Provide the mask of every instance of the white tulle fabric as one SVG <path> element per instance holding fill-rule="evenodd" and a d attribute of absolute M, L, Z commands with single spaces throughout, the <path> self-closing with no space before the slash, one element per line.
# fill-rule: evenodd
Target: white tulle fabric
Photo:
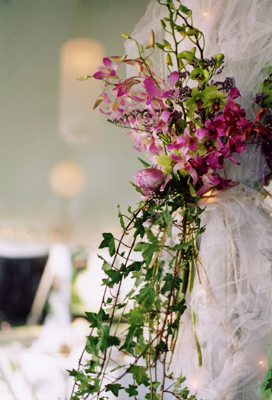
<path fill-rule="evenodd" d="M 221 174 L 241 183 L 235 187 L 217 194 L 213 203 L 207 202 L 202 217 L 202 223 L 206 228 L 199 244 L 199 250 L 205 269 L 199 264 L 201 283 L 196 273 L 193 291 L 187 298 L 188 308 L 185 313 L 178 337 L 172 368 L 177 377 L 181 372 L 188 378 L 185 383 L 198 399 L 213 400 L 256 400 L 261 398 L 258 389 L 260 382 L 268 368 L 267 355 L 271 339 L 272 303 L 272 280 L 271 271 L 272 249 L 272 220 L 260 194 L 255 189 L 259 188 L 267 169 L 260 145 L 251 145 L 238 157 L 239 166 L 230 161 L 226 162 Z M 184 0 L 183 4 L 193 11 L 194 26 L 203 31 L 206 41 L 205 56 L 210 57 L 220 52 L 224 54 L 226 59 L 224 73 L 219 77 L 235 77 L 235 83 L 242 95 L 242 106 L 246 109 L 248 118 L 254 118 L 256 111 L 252 105 L 252 96 L 259 91 L 264 78 L 272 71 L 272 26 L 271 22 L 272 8 L 272 0 Z M 150 30 L 154 30 L 157 41 L 161 42 L 163 38 L 159 20 L 167 15 L 166 8 L 159 5 L 156 0 L 151 0 L 145 15 L 135 28 L 131 35 L 143 44 L 147 42 Z M 157 74 L 166 77 L 164 57 L 158 50 L 157 56 L 152 57 L 153 68 Z M 192 310 L 196 318 L 195 327 L 202 354 L 203 365 L 199 366 L 192 321 Z M 133 41 L 126 41 L 126 52 L 129 57 L 137 57 Z M 185 41 L 182 50 L 189 49 L 193 46 Z M 128 74 L 135 74 L 135 70 L 129 69 Z"/>
<path fill-rule="evenodd" d="M 184 316 L 178 337 L 172 369 L 177 377 L 181 372 L 187 377 L 186 384 L 192 392 L 197 395 L 197 399 L 218 400 L 254 400 L 261 399 L 259 387 L 268 369 L 267 355 L 271 339 L 272 303 L 272 282 L 271 271 L 272 249 L 272 220 L 260 193 L 246 185 L 249 181 L 252 186 L 258 186 L 259 175 L 254 168 L 247 170 L 245 160 L 250 160 L 256 167 L 264 164 L 259 147 L 251 146 L 239 157 L 240 166 L 231 166 L 225 175 L 240 178 L 241 183 L 236 187 L 217 194 L 212 203 L 206 202 L 201 224 L 207 227 L 200 240 L 199 249 L 205 270 L 199 263 L 200 282 L 196 273 L 193 291 L 187 298 L 188 308 Z M 192 310 L 195 314 L 195 327 L 202 354 L 203 365 L 199 366 L 192 320 Z M 241 169 L 244 173 L 245 181 L 241 176 Z"/>

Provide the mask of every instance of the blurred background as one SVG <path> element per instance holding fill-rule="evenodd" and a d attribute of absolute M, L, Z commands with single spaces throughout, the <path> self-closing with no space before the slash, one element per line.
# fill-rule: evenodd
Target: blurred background
<path fill-rule="evenodd" d="M 143 167 L 136 157 L 144 157 L 133 149 L 133 143 L 125 133 L 106 121 L 106 116 L 91 110 L 94 100 L 102 90 L 101 84 L 94 80 L 80 82 L 75 79 L 85 74 L 92 75 L 104 57 L 124 54 L 124 40 L 121 34 L 131 32 L 144 13 L 150 0 L 0 0 L 0 231 L 0 400 L 69 400 L 73 382 L 66 370 L 76 368 L 89 330 L 84 311 L 98 311 L 103 290 L 101 264 L 98 253 L 107 258 L 107 252 L 98 249 L 103 232 L 112 232 L 117 238 L 120 233 L 117 204 L 125 214 L 129 204 L 134 209 L 140 198 L 130 183 L 134 174 Z"/>
<path fill-rule="evenodd" d="M 118 236 L 120 232 L 117 204 L 125 213 L 128 205 L 135 207 L 140 198 L 130 183 L 135 172 L 142 168 L 130 138 L 119 129 L 106 121 L 106 116 L 92 110 L 93 101 L 103 88 L 99 82 L 91 80 L 80 82 L 75 79 L 84 74 L 93 74 L 104 57 L 124 54 L 124 40 L 121 33 L 130 33 L 144 13 L 149 0 L 0 0 L 0 114 L 0 362 L 0 390 L 2 400 L 48 400 L 68 398 L 72 387 L 66 369 L 76 368 L 88 329 L 88 324 L 83 317 L 85 311 L 97 310 L 100 302 L 101 262 L 96 256 L 102 233 L 111 231 Z"/>

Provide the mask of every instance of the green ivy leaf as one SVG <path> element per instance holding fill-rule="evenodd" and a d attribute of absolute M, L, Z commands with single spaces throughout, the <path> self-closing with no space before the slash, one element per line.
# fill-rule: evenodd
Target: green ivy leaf
<path fill-rule="evenodd" d="M 145 234 L 145 229 L 143 225 L 143 221 L 144 222 L 146 221 L 142 219 L 138 219 L 134 222 L 135 234 L 134 232 L 134 237 L 137 237 L 139 234 L 141 238 L 143 238 Z"/>
<path fill-rule="evenodd" d="M 155 346 L 155 348 L 157 351 L 163 353 L 161 352 L 166 352 L 168 351 L 167 346 L 165 342 L 161 340 L 158 345 Z"/>
<path fill-rule="evenodd" d="M 116 284 L 120 282 L 122 278 L 122 275 L 120 271 L 118 270 L 114 270 L 108 263 L 104 262 L 102 269 L 105 273 L 110 279 L 102 279 L 103 283 L 107 285 L 107 286 L 111 288 Z"/>
<path fill-rule="evenodd" d="M 162 214 L 164 220 L 167 225 L 167 233 L 168 237 L 172 237 L 172 233 L 173 219 L 170 213 L 167 204 L 165 210 Z"/>
<path fill-rule="evenodd" d="M 151 283 L 150 283 L 148 284 L 140 290 L 139 294 L 135 296 L 135 298 L 143 309 L 146 311 L 152 311 L 154 308 L 154 300 L 156 296 L 156 292 L 152 286 L 154 285 Z"/>
<path fill-rule="evenodd" d="M 118 215 L 120 222 L 120 224 L 123 230 L 124 230 L 126 229 L 122 214 L 121 213 L 120 205 L 116 206 L 118 207 Z"/>
<path fill-rule="evenodd" d="M 130 273 L 136 271 L 140 271 L 143 264 L 143 262 L 137 261 L 135 262 L 134 262 L 128 266 L 124 266 L 126 265 L 122 264 L 120 270 L 122 272 L 124 272 L 124 278 L 126 278 L 129 274 Z"/>
<path fill-rule="evenodd" d="M 66 371 L 70 374 L 68 375 L 71 376 L 76 377 L 78 373 L 78 371 L 74 369 L 72 370 L 68 370 Z"/>
<path fill-rule="evenodd" d="M 152 383 L 152 387 L 155 389 L 157 389 L 160 385 L 161 383 L 157 381 L 153 381 Z"/>
<path fill-rule="evenodd" d="M 99 386 L 100 380 L 98 379 L 94 379 L 93 384 L 88 384 L 88 393 L 93 394 L 97 392 L 99 392 Z"/>
<path fill-rule="evenodd" d="M 87 343 L 85 349 L 87 353 L 92 354 L 92 355 L 97 357 L 98 355 L 98 348 L 97 346 L 99 341 L 99 337 L 93 336 L 88 336 L 87 339 Z"/>
<path fill-rule="evenodd" d="M 101 243 L 99 247 L 100 248 L 109 248 L 109 252 L 110 256 L 113 256 L 115 253 L 115 246 L 114 235 L 113 237 L 112 233 L 104 233 L 101 235 L 105 238 L 104 239 Z"/>
<path fill-rule="evenodd" d="M 130 397 L 138 395 L 138 391 L 135 389 L 137 389 L 137 385 L 133 385 L 129 384 L 129 387 L 125 389 L 125 392 L 129 394 L 129 398 Z"/>
<path fill-rule="evenodd" d="M 114 346 L 119 346 L 120 344 L 120 340 L 118 337 L 110 335 L 110 326 L 106 325 L 103 325 L 98 333 L 100 336 L 100 338 L 98 346 L 99 346 L 101 351 L 103 352 L 108 348 Z"/>
<path fill-rule="evenodd" d="M 142 252 L 142 255 L 145 261 L 147 266 L 150 264 L 153 254 L 157 252 L 160 248 L 159 245 L 145 242 L 138 242 L 133 250 L 137 252 L 140 251 Z"/>
<path fill-rule="evenodd" d="M 167 273 L 165 277 L 164 276 L 163 281 L 165 281 L 165 283 L 161 289 L 161 293 L 164 294 L 169 291 L 171 291 L 172 286 L 174 277 L 172 274 L 168 273 Z"/>
<path fill-rule="evenodd" d="M 190 240 L 190 241 L 183 243 L 178 244 L 172 247 L 169 247 L 169 250 L 175 251 L 184 249 L 188 249 L 190 245 L 191 246 L 193 242 L 193 240 Z"/>
<path fill-rule="evenodd" d="M 138 385 L 142 384 L 146 386 L 149 386 L 149 378 L 146 372 L 148 369 L 148 368 L 141 366 L 133 365 L 127 372 L 132 374 L 134 379 Z"/>
<path fill-rule="evenodd" d="M 130 354 L 134 355 L 134 349 L 136 345 L 136 344 L 133 340 L 136 335 L 137 337 L 137 331 L 138 327 L 137 324 L 131 324 L 127 330 L 125 341 L 119 350 L 125 350 Z"/>
<path fill-rule="evenodd" d="M 93 328 L 100 328 L 102 324 L 102 322 L 108 319 L 109 319 L 109 314 L 105 313 L 106 312 L 102 309 L 100 309 L 98 313 L 91 312 L 87 312 L 85 313 L 88 319 L 91 323 L 90 327 Z"/>
<path fill-rule="evenodd" d="M 272 378 L 268 379 L 268 382 L 265 388 L 265 390 L 271 390 L 272 392 Z"/>
<path fill-rule="evenodd" d="M 122 384 L 116 383 L 114 384 L 109 384 L 105 386 L 106 390 L 104 391 L 108 392 L 111 391 L 115 397 L 118 397 L 119 393 L 120 390 L 125 388 L 120 385 Z"/>
<path fill-rule="evenodd" d="M 145 396 L 145 399 L 150 400 L 151 400 L 151 397 L 152 399 L 153 400 L 159 400 L 160 398 L 157 393 L 153 391 L 152 395 L 152 398 L 150 392 L 149 394 L 148 392 Z"/>
<path fill-rule="evenodd" d="M 186 307 L 185 303 L 185 299 L 182 299 L 181 301 L 174 305 L 173 304 L 170 308 L 169 307 L 170 311 L 179 312 L 180 314 L 184 314 L 183 313 L 187 307 Z"/>
<path fill-rule="evenodd" d="M 137 325 L 143 325 L 145 320 L 145 317 L 139 309 L 137 306 L 129 311 L 129 313 L 124 314 L 124 318 L 128 319 L 128 320 L 131 324 L 136 326 Z"/>

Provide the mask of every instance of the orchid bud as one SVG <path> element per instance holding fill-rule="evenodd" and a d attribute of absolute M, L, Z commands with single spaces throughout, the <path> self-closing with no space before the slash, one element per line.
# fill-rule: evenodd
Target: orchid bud
<path fill-rule="evenodd" d="M 99 106 L 101 102 L 103 102 L 105 99 L 102 95 L 98 97 L 97 96 L 97 100 L 96 98 L 94 105 L 93 103 L 93 110 Z"/>
<path fill-rule="evenodd" d="M 112 56 L 108 58 L 111 60 L 117 62 L 123 62 L 127 57 L 127 55 L 122 55 L 124 56 Z"/>
<path fill-rule="evenodd" d="M 130 35 L 123 33 L 120 35 L 126 39 L 130 39 Z"/>
<path fill-rule="evenodd" d="M 149 36 L 149 40 L 148 45 L 144 48 L 147 49 L 148 49 L 155 46 L 155 37 L 154 32 L 152 29 Z"/>
<path fill-rule="evenodd" d="M 138 186 L 141 190 L 144 196 L 150 196 L 154 194 L 160 187 L 164 182 L 166 180 L 162 171 L 156 168 L 147 168 L 138 172 L 134 175 L 136 186 Z"/>
<path fill-rule="evenodd" d="M 224 54 L 220 53 L 216 54 L 214 57 L 216 62 L 216 66 L 219 68 L 221 65 L 224 59 Z"/>
<path fill-rule="evenodd" d="M 76 80 L 81 81 L 87 80 L 88 79 L 92 77 L 92 76 L 85 74 L 87 75 L 84 75 L 76 79 Z"/>
<path fill-rule="evenodd" d="M 167 65 L 173 66 L 173 64 L 171 56 L 168 52 L 166 55 L 166 57 L 165 61 Z"/>

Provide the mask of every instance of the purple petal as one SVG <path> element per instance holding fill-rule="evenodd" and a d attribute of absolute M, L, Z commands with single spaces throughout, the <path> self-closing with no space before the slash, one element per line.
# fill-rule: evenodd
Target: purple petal
<path fill-rule="evenodd" d="M 195 136 L 199 138 L 200 140 L 204 138 L 206 134 L 206 129 L 202 128 L 201 128 L 197 129 L 197 130 L 195 134 Z"/>
<path fill-rule="evenodd" d="M 195 193 L 198 195 L 202 195 L 205 191 L 206 193 L 207 188 L 208 189 L 207 185 L 204 185 L 200 190 Z"/>
<path fill-rule="evenodd" d="M 152 78 L 146 78 L 143 83 L 146 91 L 150 96 L 157 97 L 162 97 L 163 93 L 163 91 L 155 85 L 155 84 Z"/>
<path fill-rule="evenodd" d="M 234 88 L 231 88 L 230 92 L 229 97 L 233 99 L 240 97 L 241 97 L 241 95 L 239 91 L 236 87 L 232 87 Z"/>
<path fill-rule="evenodd" d="M 169 76 L 169 82 L 170 86 L 174 87 L 174 86 L 179 79 L 179 73 L 176 71 L 172 72 Z"/>
<path fill-rule="evenodd" d="M 161 116 L 163 121 L 163 122 L 167 122 L 171 114 L 169 111 L 163 111 Z"/>
<path fill-rule="evenodd" d="M 102 79 L 106 76 L 104 72 L 100 71 L 98 71 L 94 73 L 93 77 L 96 79 Z"/>
<path fill-rule="evenodd" d="M 104 64 L 106 68 L 111 68 L 112 64 L 111 60 L 108 58 L 103 58 L 103 64 Z"/>
<path fill-rule="evenodd" d="M 195 151 L 196 149 L 196 142 L 193 142 L 193 143 L 188 146 L 188 147 L 191 151 Z"/>
<path fill-rule="evenodd" d="M 198 176 L 196 172 L 193 167 L 190 166 L 190 173 L 193 179 L 193 183 L 195 184 L 197 182 L 198 178 Z"/>
<path fill-rule="evenodd" d="M 172 159 L 178 162 L 184 162 L 184 160 L 180 157 L 173 154 L 171 156 Z"/>

